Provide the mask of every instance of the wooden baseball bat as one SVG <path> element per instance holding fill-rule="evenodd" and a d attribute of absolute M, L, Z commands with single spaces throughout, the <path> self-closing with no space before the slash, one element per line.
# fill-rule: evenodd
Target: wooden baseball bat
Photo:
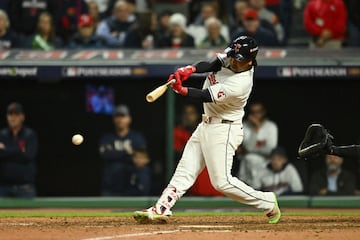
<path fill-rule="evenodd" d="M 163 95 L 168 88 L 168 86 L 176 82 L 176 80 L 174 79 L 158 87 L 146 95 L 146 98 L 147 102 L 152 102 L 156 101 L 159 97 Z"/>

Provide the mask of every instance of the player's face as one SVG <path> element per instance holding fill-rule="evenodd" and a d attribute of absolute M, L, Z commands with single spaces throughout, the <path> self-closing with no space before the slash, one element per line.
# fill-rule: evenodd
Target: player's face
<path fill-rule="evenodd" d="M 248 69 L 251 64 L 251 61 L 240 61 L 233 59 L 235 58 L 230 58 L 230 69 L 235 72 L 240 72 L 245 70 Z"/>
<path fill-rule="evenodd" d="M 126 115 L 119 114 L 119 115 L 114 116 L 113 120 L 114 122 L 115 127 L 117 130 L 121 130 L 128 129 L 130 127 L 131 121 L 131 117 Z"/>
<path fill-rule="evenodd" d="M 18 113 L 10 113 L 8 114 L 7 115 L 7 121 L 9 128 L 17 128 L 22 127 L 23 123 L 25 119 L 25 118 L 24 114 Z"/>

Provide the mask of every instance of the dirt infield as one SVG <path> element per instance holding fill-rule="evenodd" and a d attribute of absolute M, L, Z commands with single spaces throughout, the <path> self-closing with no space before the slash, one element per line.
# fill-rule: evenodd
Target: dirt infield
<path fill-rule="evenodd" d="M 259 216 L 195 216 L 187 217 L 185 216 L 173 217 L 169 224 L 157 225 L 142 225 L 138 224 L 130 217 L 6 217 L 0 218 L 0 240 L 25 240 L 44 240 L 51 239 L 56 240 L 73 239 L 80 240 L 84 239 L 93 240 L 127 239 L 141 240 L 139 239 L 156 240 L 165 239 L 174 240 L 185 239 L 190 240 L 207 239 L 228 240 L 233 239 L 270 240 L 268 239 L 285 240 L 293 239 L 295 240 L 314 239 L 318 240 L 323 239 L 329 240 L 350 239 L 360 239 L 360 216 L 321 216 L 321 211 L 314 211 L 314 216 L 295 216 L 285 215 L 280 223 L 276 225 L 270 225 L 266 223 L 266 218 Z"/>

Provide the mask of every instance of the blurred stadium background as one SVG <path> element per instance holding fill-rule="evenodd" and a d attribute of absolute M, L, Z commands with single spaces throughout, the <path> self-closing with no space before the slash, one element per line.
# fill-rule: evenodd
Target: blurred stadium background
<path fill-rule="evenodd" d="M 209 25 L 203 18 L 215 17 L 227 30 L 226 43 L 238 33 L 251 34 L 246 28 L 246 21 L 254 22 L 260 19 L 260 23 L 275 40 L 269 44 L 266 40 L 270 36 L 258 34 L 260 47 L 253 94 L 250 102 L 262 102 L 267 110 L 267 117 L 277 124 L 279 132 L 277 145 L 286 149 L 289 161 L 295 166 L 301 177 L 303 191 L 279 198 L 281 203 L 290 207 L 359 207 L 360 198 L 355 195 L 360 187 L 360 168 L 358 159 L 345 159 L 343 166 L 356 177 L 352 196 L 309 197 L 309 186 L 312 174 L 325 167 L 324 159 L 297 160 L 297 148 L 309 123 L 321 123 L 331 130 L 339 145 L 359 143 L 360 132 L 358 107 L 360 103 L 360 65 L 359 14 L 357 1 L 324 0 L 333 9 L 343 4 L 344 26 L 340 26 L 340 37 L 323 37 L 319 34 L 315 35 L 305 25 L 304 9 L 312 2 L 323 0 L 234 1 L 175 1 L 110 1 L 14 1 L 2 0 L 0 6 L 3 10 L 0 16 L 0 128 L 6 128 L 7 106 L 14 101 L 23 104 L 27 125 L 37 133 L 39 144 L 36 160 L 36 199 L 0 199 L 0 207 L 145 207 L 152 202 L 166 184 L 178 160 L 173 148 L 174 143 L 173 130 L 180 123 L 184 104 L 192 103 L 201 112 L 202 105 L 169 92 L 156 102 L 150 104 L 145 101 L 145 94 L 165 82 L 169 74 L 179 67 L 204 59 L 213 57 L 227 45 L 222 42 L 202 42 L 197 35 L 203 30 L 206 38 Z M 131 127 L 144 135 L 147 143 L 146 149 L 150 157 L 151 189 L 145 196 L 134 198 L 119 194 L 117 198 L 101 198 L 104 162 L 99 153 L 99 140 L 104 133 L 113 132 L 112 113 L 96 113 L 89 105 L 89 96 L 96 92 L 106 91 L 113 108 L 120 103 L 129 106 L 133 121 Z M 126 29 L 116 30 L 115 44 L 98 29 L 108 21 L 113 11 L 116 16 L 117 3 L 120 19 L 123 10 L 127 12 L 125 23 L 133 17 Z M 192 45 L 181 44 L 170 37 L 175 23 L 196 40 Z M 202 207 L 203 202 L 209 199 L 202 196 L 178 202 L 180 207 Z M 213 198 L 210 208 L 235 207 L 237 203 L 221 198 Z M 170 18 L 177 12 L 186 16 L 187 23 L 182 23 L 182 17 L 178 15 L 166 30 L 160 28 L 163 15 Z M 71 142 L 72 134 L 81 133 L 86 138 L 81 146 L 74 146 Z M 200 87 L 205 75 L 192 76 L 189 84 Z M 152 19 L 143 17 L 150 13 L 156 13 L 157 27 L 147 27 Z M 81 34 L 83 26 L 92 28 L 90 40 Z M 46 24 L 50 24 L 56 37 L 48 37 Z M 42 13 L 47 11 L 53 19 L 47 23 Z M 272 18 L 262 17 L 263 7 Z M 136 37 L 126 40 L 131 33 Z M 262 1 L 267 6 L 258 7 Z M 331 40 L 336 43 L 327 45 Z"/>

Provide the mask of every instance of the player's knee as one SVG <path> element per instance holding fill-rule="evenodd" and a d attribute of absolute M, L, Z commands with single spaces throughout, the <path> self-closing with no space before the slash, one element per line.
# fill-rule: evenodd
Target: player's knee
<path fill-rule="evenodd" d="M 229 186 L 228 180 L 227 182 L 226 178 L 217 178 L 219 179 L 215 179 L 211 181 L 213 186 L 217 191 L 222 192 L 226 192 L 226 189 L 228 189 L 228 184 Z"/>

